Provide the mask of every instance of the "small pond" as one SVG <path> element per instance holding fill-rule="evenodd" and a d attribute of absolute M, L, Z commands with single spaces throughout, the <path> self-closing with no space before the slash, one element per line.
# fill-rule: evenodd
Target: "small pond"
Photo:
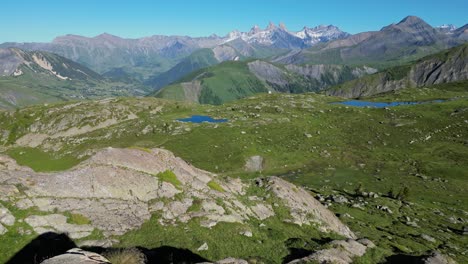
<path fill-rule="evenodd" d="M 348 101 L 340 102 L 336 102 L 332 104 L 341 104 L 350 106 L 361 107 L 368 107 L 379 108 L 392 107 L 404 105 L 415 105 L 419 104 L 436 103 L 440 103 L 445 101 L 443 100 L 423 101 L 416 101 L 396 102 L 374 102 L 366 101 L 354 100 L 350 100 Z"/>
<path fill-rule="evenodd" d="M 193 115 L 192 117 L 186 118 L 177 119 L 178 121 L 185 122 L 200 123 L 204 122 L 215 123 L 221 123 L 228 122 L 228 119 L 213 119 L 212 117 L 208 116 L 197 115 Z"/>

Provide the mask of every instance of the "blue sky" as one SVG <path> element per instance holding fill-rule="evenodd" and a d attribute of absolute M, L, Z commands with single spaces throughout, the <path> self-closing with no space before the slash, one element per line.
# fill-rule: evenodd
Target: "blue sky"
<path fill-rule="evenodd" d="M 48 0 L 3 0 L 1 6 L 2 10 L 0 18 L 0 43 L 8 41 L 26 42 L 33 41 L 50 41 L 56 36 L 70 34 L 93 36 L 105 32 L 123 37 L 134 38 L 159 34 L 174 35 L 206 36 L 213 33 L 224 35 L 235 28 L 247 32 L 255 23 L 264 28 L 270 20 L 275 23 L 284 22 L 290 30 L 300 30 L 304 25 L 311 26 L 322 24 L 333 24 L 348 32 L 353 33 L 379 29 L 384 26 L 400 20 L 408 15 L 417 15 L 433 26 L 449 23 L 461 26 L 468 23 L 468 0 L 456 0 L 437 1 L 429 0 L 362 0 L 358 1 L 344 0 L 329 0 L 325 1 L 313 0 L 174 0 L 170 1 L 148 0 Z"/>

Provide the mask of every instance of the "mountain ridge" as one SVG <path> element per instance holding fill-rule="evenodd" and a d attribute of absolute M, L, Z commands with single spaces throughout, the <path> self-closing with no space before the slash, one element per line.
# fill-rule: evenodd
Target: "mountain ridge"
<path fill-rule="evenodd" d="M 365 96 L 371 96 L 380 93 L 392 91 L 406 88 L 430 86 L 439 84 L 463 81 L 468 79 L 468 43 L 460 46 L 432 55 L 420 59 L 410 64 L 395 67 L 358 79 L 347 82 L 331 88 L 325 92 L 329 95 L 353 98 Z"/>
<path fill-rule="evenodd" d="M 82 99 L 96 98 L 100 98 L 108 96 L 137 95 L 143 95 L 147 93 L 146 88 L 139 85 L 116 81 L 106 78 L 86 67 L 80 64 L 68 59 L 52 53 L 41 51 L 25 51 L 15 48 L 9 48 L 7 49 L 0 49 L 0 108 L 15 108 L 33 104 Z"/>

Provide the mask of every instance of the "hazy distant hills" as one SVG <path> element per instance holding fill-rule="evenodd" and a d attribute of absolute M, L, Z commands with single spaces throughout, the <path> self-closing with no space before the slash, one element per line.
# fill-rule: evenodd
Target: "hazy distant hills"
<path fill-rule="evenodd" d="M 347 64 L 365 64 L 381 68 L 400 64 L 404 61 L 410 61 L 441 50 L 462 44 L 466 41 L 468 36 L 467 25 L 457 29 L 453 27 L 448 27 L 434 28 L 418 17 L 408 16 L 398 23 L 387 26 L 378 31 L 360 33 L 346 38 L 333 41 L 310 48 L 290 53 L 289 55 L 276 58 L 274 62 L 300 64 L 304 63 Z"/>
<path fill-rule="evenodd" d="M 247 61 L 236 61 L 224 62 L 220 64 L 194 72 L 178 82 L 163 88 L 153 95 L 157 97 L 175 100 L 188 101 L 209 104 L 219 104 L 249 96 L 261 92 L 278 92 L 291 93 L 314 92 L 320 91 L 328 87 L 369 74 L 376 72 L 377 70 L 363 66 L 357 67 L 350 67 L 342 65 L 307 65 L 303 66 L 293 65 L 279 65 L 261 60 L 251 60 Z"/>
<path fill-rule="evenodd" d="M 387 69 L 381 72 L 350 81 L 331 88 L 327 92 L 327 94 L 337 96 L 355 98 L 374 95 L 379 93 L 402 89 L 402 88 L 423 87 L 440 84 L 468 80 L 468 43 L 455 48 L 425 57 L 407 65 L 398 66 Z"/>
<path fill-rule="evenodd" d="M 312 46 L 317 43 L 345 37 L 350 35 L 333 26 L 321 26 L 313 28 L 305 28 L 298 32 L 292 32 L 287 30 L 284 25 L 278 27 L 270 23 L 266 29 L 261 29 L 256 25 L 248 32 L 233 31 L 224 37 L 212 36 L 194 38 L 186 36 L 162 36 L 158 35 L 136 39 L 125 39 L 105 33 L 92 38 L 74 35 L 59 36 L 50 43 L 2 43 L 0 47 L 14 47 L 26 50 L 41 50 L 55 53 L 80 63 L 102 74 L 120 68 L 122 72 L 129 73 L 142 80 L 152 77 L 168 70 L 198 49 L 208 48 L 213 49 L 217 57 L 217 61 L 231 60 L 238 56 L 253 57 L 277 54 L 278 50 L 289 49 L 298 49 Z"/>
<path fill-rule="evenodd" d="M 40 51 L 25 51 L 14 48 L 0 49 L 0 108 L 13 108 L 33 104 L 47 102 L 93 98 L 97 98 L 109 96 L 136 95 L 143 95 L 148 92 L 143 86 L 120 82 L 111 81 L 88 68 L 73 61 L 52 53 Z"/>

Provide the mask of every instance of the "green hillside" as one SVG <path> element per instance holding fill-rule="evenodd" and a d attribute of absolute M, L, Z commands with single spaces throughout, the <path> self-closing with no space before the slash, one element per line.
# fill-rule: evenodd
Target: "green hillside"
<path fill-rule="evenodd" d="M 18 75 L 0 76 L 0 107 L 9 109 L 36 104 L 62 101 L 73 100 L 100 98 L 112 96 L 120 96 L 143 95 L 149 92 L 149 88 L 138 83 L 118 82 L 107 79 L 86 67 L 65 58 L 51 53 L 43 52 L 25 52 L 20 50 L 16 50 L 8 57 L 0 58 L 0 63 L 5 63 L 4 65 L 13 60 L 18 60 L 16 68 Z"/>
<path fill-rule="evenodd" d="M 196 100 L 191 100 L 206 104 L 218 104 L 246 97 L 257 93 L 268 92 L 266 86 L 255 75 L 250 72 L 246 62 L 224 62 L 216 66 L 194 72 L 182 79 L 179 83 L 168 86 L 157 92 L 155 96 L 161 98 L 179 100 L 184 100 L 188 99 L 189 90 L 194 90 L 193 86 L 199 86 L 196 92 Z M 189 86 L 188 83 L 194 84 Z"/>
<path fill-rule="evenodd" d="M 355 97 L 368 96 L 389 91 L 414 87 L 420 87 L 453 82 L 465 81 L 467 77 L 468 67 L 468 43 L 457 47 L 434 54 L 406 64 L 389 68 L 375 74 L 370 75 L 334 86 L 327 90 L 328 94 L 339 96 L 357 98 Z"/>

